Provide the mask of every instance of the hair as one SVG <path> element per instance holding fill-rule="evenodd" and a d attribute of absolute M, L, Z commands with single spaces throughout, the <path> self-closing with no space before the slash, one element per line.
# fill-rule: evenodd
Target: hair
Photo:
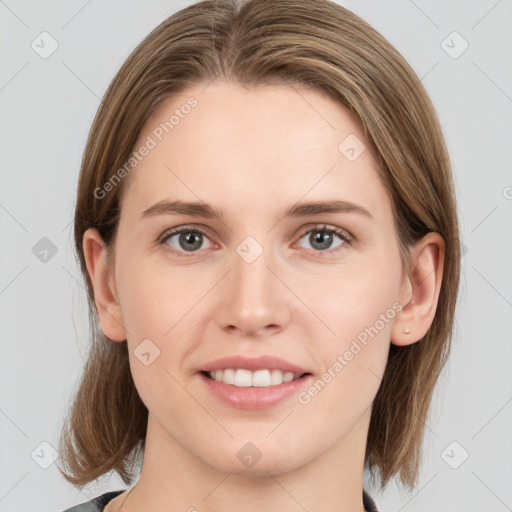
<path fill-rule="evenodd" d="M 91 127 L 81 163 L 74 221 L 74 237 L 80 268 L 87 285 L 91 342 L 88 358 L 61 433 L 58 467 L 65 479 L 79 489 L 113 469 L 128 485 L 134 481 L 134 459 L 144 451 L 148 412 L 138 394 L 131 375 L 126 342 L 112 342 L 100 331 L 92 284 L 87 271 L 82 244 L 85 230 L 95 227 L 103 238 L 108 258 L 112 256 L 126 177 L 101 199 L 95 194 L 127 161 L 150 115 L 165 101 L 199 83 L 207 83 L 216 79 L 245 86 L 295 84 L 310 87 L 327 95 L 354 115 L 363 130 L 379 165 L 378 171 L 391 198 L 402 267 L 411 272 L 410 249 L 428 232 L 438 232 L 446 243 L 443 275 L 436 313 L 428 332 L 420 341 L 404 347 L 391 345 L 385 372 L 373 403 L 364 462 L 373 479 L 378 472 L 382 489 L 397 473 L 402 484 L 412 489 L 416 485 L 420 468 L 422 439 L 435 385 L 449 355 L 459 282 L 460 245 L 454 186 L 448 153 L 436 112 L 419 78 L 398 51 L 377 31 L 352 12 L 330 0 L 207 0 L 188 6 L 163 21 L 131 53 L 109 85 Z"/>

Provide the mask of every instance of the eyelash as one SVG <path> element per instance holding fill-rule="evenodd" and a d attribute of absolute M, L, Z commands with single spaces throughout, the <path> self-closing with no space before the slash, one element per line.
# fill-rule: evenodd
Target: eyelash
<path fill-rule="evenodd" d="M 328 249 L 321 251 L 317 251 L 313 250 L 314 253 L 322 254 L 327 253 L 332 254 L 337 252 L 342 249 L 346 244 L 351 245 L 354 238 L 350 233 L 340 228 L 323 224 L 324 225 L 317 225 L 304 231 L 299 238 L 300 241 L 306 234 L 313 232 L 323 232 L 329 234 L 335 234 L 341 238 L 344 243 L 333 249 Z M 188 254 L 183 252 L 179 252 L 172 248 L 166 243 L 168 239 L 177 234 L 188 233 L 196 233 L 208 238 L 208 235 L 200 229 L 190 226 L 183 226 L 183 227 L 171 229 L 163 233 L 158 239 L 158 243 L 164 245 L 164 249 L 167 250 L 173 254 L 177 254 L 181 257 L 191 257 L 199 253 L 199 251 L 193 251 Z"/>

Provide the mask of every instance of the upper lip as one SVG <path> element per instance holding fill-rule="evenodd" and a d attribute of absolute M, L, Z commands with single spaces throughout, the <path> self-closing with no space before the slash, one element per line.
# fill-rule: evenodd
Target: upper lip
<path fill-rule="evenodd" d="M 252 371 L 264 369 L 279 369 L 285 372 L 291 372 L 301 374 L 308 373 L 307 370 L 280 357 L 268 355 L 263 355 L 256 357 L 247 357 L 239 355 L 234 355 L 215 360 L 206 364 L 200 369 L 203 371 L 212 371 L 226 369 L 246 369 Z"/>

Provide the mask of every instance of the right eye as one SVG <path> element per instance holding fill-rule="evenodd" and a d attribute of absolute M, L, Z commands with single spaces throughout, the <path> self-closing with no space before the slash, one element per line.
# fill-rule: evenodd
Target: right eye
<path fill-rule="evenodd" d="M 204 232 L 196 228 L 188 227 L 180 227 L 167 231 L 159 237 L 159 243 L 163 244 L 165 249 L 175 254 L 186 257 L 189 256 L 185 253 L 197 253 L 202 247 L 205 239 L 209 240 Z"/>

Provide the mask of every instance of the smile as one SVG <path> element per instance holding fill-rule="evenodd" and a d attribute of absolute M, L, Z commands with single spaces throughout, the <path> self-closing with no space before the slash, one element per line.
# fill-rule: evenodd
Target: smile
<path fill-rule="evenodd" d="M 245 369 L 236 369 L 229 368 L 213 371 L 203 372 L 213 380 L 238 387 L 267 387 L 280 385 L 300 378 L 304 374 L 290 372 L 277 369 L 263 369 L 252 371 Z"/>

